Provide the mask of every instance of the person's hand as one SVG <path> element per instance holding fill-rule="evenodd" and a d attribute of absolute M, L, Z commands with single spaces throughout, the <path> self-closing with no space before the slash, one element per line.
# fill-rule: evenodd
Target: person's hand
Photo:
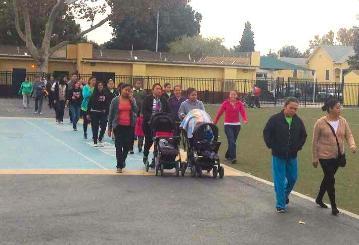
<path fill-rule="evenodd" d="M 244 121 L 243 122 L 244 125 L 248 124 L 248 121 L 246 120 Z"/>
<path fill-rule="evenodd" d="M 112 134 L 112 130 L 109 129 L 108 131 L 108 135 L 111 139 Z"/>
<path fill-rule="evenodd" d="M 317 162 L 319 161 L 313 161 L 312 164 L 314 168 L 317 168 L 319 163 Z"/>
<path fill-rule="evenodd" d="M 58 102 L 55 100 L 52 102 L 55 104 Z"/>
<path fill-rule="evenodd" d="M 86 117 L 88 121 L 91 121 L 91 119 L 90 115 L 87 115 Z"/>

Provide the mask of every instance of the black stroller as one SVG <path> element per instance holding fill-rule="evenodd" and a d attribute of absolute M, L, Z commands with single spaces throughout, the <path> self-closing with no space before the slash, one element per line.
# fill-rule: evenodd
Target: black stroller
<path fill-rule="evenodd" d="M 187 163 L 191 168 L 191 177 L 197 177 L 195 176 L 201 177 L 203 169 L 209 173 L 212 169 L 213 178 L 217 178 L 218 174 L 221 179 L 224 175 L 224 169 L 222 165 L 221 167 L 220 160 L 218 154 L 219 148 L 221 144 L 218 140 L 218 129 L 216 125 L 212 123 L 201 123 L 195 127 L 193 133 L 193 137 L 187 140 L 188 149 L 187 152 Z"/>
<path fill-rule="evenodd" d="M 154 163 L 156 176 L 160 175 L 163 176 L 165 169 L 176 169 L 176 176 L 180 176 L 180 172 L 182 169 L 182 176 L 184 176 L 183 165 L 181 161 L 180 149 L 179 151 L 180 138 L 174 136 L 174 132 L 176 128 L 176 125 L 171 115 L 167 113 L 158 113 L 153 115 L 150 123 L 154 138 L 154 150 L 153 154 L 154 156 L 153 161 Z M 150 166 L 147 161 L 146 166 L 146 170 L 148 173 Z"/>

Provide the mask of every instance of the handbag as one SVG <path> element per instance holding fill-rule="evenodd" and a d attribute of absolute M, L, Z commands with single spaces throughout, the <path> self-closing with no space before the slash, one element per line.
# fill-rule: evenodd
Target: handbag
<path fill-rule="evenodd" d="M 346 157 L 345 153 L 342 154 L 340 150 L 339 142 L 337 136 L 333 127 L 327 122 L 326 122 L 330 128 L 334 136 L 335 136 L 338 150 L 338 155 L 337 162 L 340 167 L 345 167 L 346 165 Z"/>

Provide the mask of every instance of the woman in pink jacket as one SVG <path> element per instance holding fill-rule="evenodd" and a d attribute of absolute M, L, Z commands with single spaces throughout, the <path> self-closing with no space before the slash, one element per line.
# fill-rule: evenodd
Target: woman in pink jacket
<path fill-rule="evenodd" d="M 238 99 L 238 95 L 236 91 L 230 91 L 228 99 L 222 103 L 220 107 L 214 120 L 214 123 L 217 124 L 220 117 L 225 113 L 224 124 L 225 133 L 227 137 L 228 145 L 228 149 L 224 157 L 233 164 L 237 163 L 236 156 L 236 143 L 241 127 L 241 119 L 244 124 L 248 123 L 247 122 L 247 116 L 245 108 L 243 103 Z"/>

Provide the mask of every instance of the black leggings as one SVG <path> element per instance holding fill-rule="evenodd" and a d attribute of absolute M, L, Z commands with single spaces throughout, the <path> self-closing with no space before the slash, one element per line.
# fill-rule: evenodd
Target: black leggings
<path fill-rule="evenodd" d="M 327 192 L 331 203 L 332 208 L 336 208 L 335 193 L 335 174 L 337 171 L 339 167 L 337 159 L 319 159 L 324 175 L 317 198 L 317 200 L 322 201 L 322 200 L 324 196 L 325 192 Z"/>
<path fill-rule="evenodd" d="M 56 111 L 55 109 L 56 114 L 56 118 L 57 122 L 63 122 L 64 114 L 65 105 L 65 101 L 57 101 L 55 105 Z"/>
<path fill-rule="evenodd" d="M 147 122 L 143 122 L 143 129 L 145 137 L 144 152 L 143 150 L 144 156 L 144 157 L 148 157 L 150 148 L 152 147 L 153 143 L 153 134 L 149 124 Z"/>
<path fill-rule="evenodd" d="M 126 164 L 125 163 L 128 153 L 130 149 L 131 139 L 132 134 L 133 136 L 133 128 L 129 126 L 123 126 L 119 125 L 112 131 L 114 131 L 115 139 L 116 154 L 117 164 L 117 168 L 124 168 Z"/>
<path fill-rule="evenodd" d="M 87 118 L 87 114 L 88 115 L 86 111 L 81 110 L 83 121 L 83 129 L 84 135 L 87 135 L 87 131 L 88 125 L 90 122 Z"/>
<path fill-rule="evenodd" d="M 107 117 L 106 113 L 98 112 L 91 112 L 91 123 L 93 138 L 94 143 L 97 144 L 98 138 L 101 142 L 103 138 L 106 130 L 107 122 Z M 100 134 L 98 134 L 99 129 L 100 127 Z"/>

